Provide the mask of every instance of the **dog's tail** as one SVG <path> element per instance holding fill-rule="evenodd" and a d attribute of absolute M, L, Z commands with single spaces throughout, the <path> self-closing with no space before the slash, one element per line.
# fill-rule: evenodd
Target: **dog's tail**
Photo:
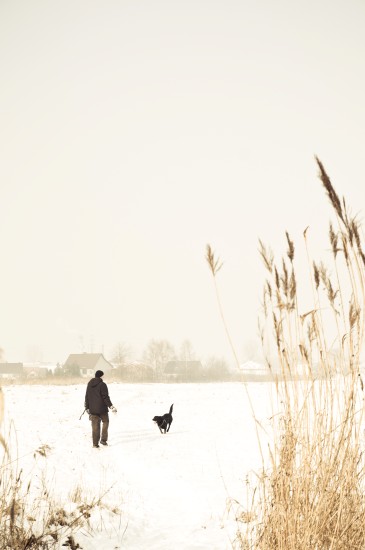
<path fill-rule="evenodd" d="M 171 416 L 173 409 L 173 403 L 170 408 L 169 413 Z"/>

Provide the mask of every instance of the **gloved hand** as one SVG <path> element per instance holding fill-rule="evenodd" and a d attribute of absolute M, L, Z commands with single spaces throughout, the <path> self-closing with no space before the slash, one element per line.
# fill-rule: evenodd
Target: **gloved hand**
<path fill-rule="evenodd" d="M 110 408 L 113 413 L 117 413 L 117 410 L 115 406 L 113 406 Z"/>
<path fill-rule="evenodd" d="M 89 409 L 86 409 L 86 412 L 89 416 L 90 412 Z"/>

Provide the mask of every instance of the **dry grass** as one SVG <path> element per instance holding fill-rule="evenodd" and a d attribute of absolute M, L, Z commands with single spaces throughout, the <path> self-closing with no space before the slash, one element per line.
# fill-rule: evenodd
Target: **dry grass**
<path fill-rule="evenodd" d="M 330 268 L 322 262 L 314 262 L 309 284 L 313 295 L 313 306 L 307 311 L 301 312 L 294 258 L 295 248 L 287 232 L 288 252 L 277 265 L 262 245 L 260 251 L 269 275 L 264 288 L 264 306 L 266 327 L 271 326 L 273 337 L 263 330 L 262 337 L 265 350 L 273 339 L 279 363 L 282 381 L 276 381 L 277 402 L 281 405 L 274 426 L 274 439 L 270 452 L 270 461 L 260 477 L 253 509 L 257 518 L 249 537 L 241 530 L 238 540 L 242 548 L 248 547 L 263 550 L 288 550 L 315 549 L 352 550 L 365 548 L 365 480 L 363 440 L 363 389 L 360 370 L 360 356 L 364 335 L 364 300 L 365 266 L 358 224 L 355 218 L 350 216 L 344 200 L 340 200 L 322 164 L 317 158 L 320 178 L 328 195 L 336 217 L 336 231 L 331 223 L 329 233 L 332 256 Z M 304 373 L 302 380 L 292 380 L 299 372 Z"/>
<path fill-rule="evenodd" d="M 61 544 L 72 549 L 81 548 L 75 541 L 74 537 L 79 528 L 89 528 L 88 521 L 92 510 L 100 507 L 103 496 L 86 501 L 82 489 L 78 486 L 73 492 L 73 500 L 76 504 L 73 510 L 68 511 L 52 497 L 51 492 L 44 478 L 37 487 L 33 487 L 31 482 L 26 483 L 17 459 L 12 459 L 10 448 L 11 431 L 5 436 L 0 434 L 0 455 L 3 459 L 0 463 L 0 546 L 1 550 L 49 550 L 59 548 Z M 34 451 L 33 460 L 46 460 L 51 448 L 47 445 L 43 445 Z M 4 407 L 3 394 L 0 387 L 0 430 L 2 426 Z"/>
<path fill-rule="evenodd" d="M 272 420 L 273 434 L 269 451 L 269 461 L 264 460 L 262 471 L 256 483 L 247 489 L 252 498 L 246 506 L 236 505 L 235 510 L 238 532 L 234 546 L 241 549 L 264 550 L 353 550 L 365 548 L 365 478 L 363 410 L 364 388 L 360 370 L 360 355 L 364 341 L 365 263 L 360 227 L 356 218 L 350 215 L 344 199 L 340 200 L 321 162 L 316 158 L 319 169 L 319 176 L 327 194 L 335 216 L 335 224 L 330 223 L 329 234 L 331 257 L 329 264 L 311 259 L 305 230 L 304 237 L 311 277 L 303 284 L 312 293 L 312 304 L 307 309 L 301 309 L 302 295 L 295 267 L 295 245 L 286 232 L 287 252 L 277 263 L 272 252 L 260 242 L 260 252 L 268 274 L 263 293 L 263 318 L 260 324 L 261 336 L 267 364 L 275 381 L 276 401 Z M 279 365 L 279 375 L 272 367 L 273 355 Z"/>

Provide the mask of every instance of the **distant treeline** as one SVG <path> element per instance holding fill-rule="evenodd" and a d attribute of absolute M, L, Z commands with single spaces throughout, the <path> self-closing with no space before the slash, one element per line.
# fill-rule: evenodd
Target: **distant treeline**
<path fill-rule="evenodd" d="M 167 375 L 163 373 L 159 373 L 147 368 L 143 370 L 121 369 L 118 368 L 105 374 L 104 379 L 107 383 L 198 383 L 227 382 L 268 382 L 274 380 L 268 372 L 268 376 L 247 374 L 237 372 L 226 372 L 216 373 L 202 372 L 194 374 L 187 374 Z M 46 375 L 30 377 L 22 376 L 10 379 L 0 379 L 0 385 L 22 384 L 37 385 L 66 385 L 87 383 L 90 378 L 73 373 L 68 373 L 54 372 L 50 371 Z"/>

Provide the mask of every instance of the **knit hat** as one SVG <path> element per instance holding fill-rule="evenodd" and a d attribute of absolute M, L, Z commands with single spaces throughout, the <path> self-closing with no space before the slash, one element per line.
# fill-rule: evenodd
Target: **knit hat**
<path fill-rule="evenodd" d="M 95 377 L 97 378 L 101 378 L 104 374 L 104 372 L 100 370 L 97 370 L 95 373 Z"/>

